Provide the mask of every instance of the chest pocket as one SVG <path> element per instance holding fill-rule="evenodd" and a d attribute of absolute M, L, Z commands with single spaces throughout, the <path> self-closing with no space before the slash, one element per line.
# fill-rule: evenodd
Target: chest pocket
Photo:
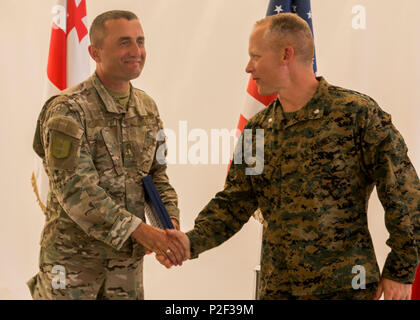
<path fill-rule="evenodd" d="M 351 138 L 329 136 L 320 139 L 309 146 L 303 154 L 302 164 L 303 163 L 306 176 L 310 178 L 312 190 L 316 193 L 325 196 L 331 196 L 335 199 L 339 199 L 345 196 L 349 189 L 353 174 L 356 170 L 357 161 L 354 161 L 355 158 L 354 153 L 355 148 Z"/>
<path fill-rule="evenodd" d="M 132 152 L 125 152 L 125 157 L 133 157 L 134 162 L 139 170 L 146 174 L 148 174 L 151 168 L 153 161 L 157 145 L 156 137 L 159 129 L 157 119 L 153 117 L 141 117 L 132 122 L 127 128 L 128 136 L 128 145 L 132 150 Z"/>
<path fill-rule="evenodd" d="M 101 129 L 101 133 L 104 143 L 105 148 L 111 160 L 110 163 L 106 156 L 103 160 L 104 166 L 109 168 L 113 167 L 117 175 L 120 175 L 124 173 L 123 167 L 121 151 L 121 147 L 119 143 L 116 138 L 117 136 L 113 130 L 117 130 L 119 128 L 115 127 L 110 128 L 106 127 Z"/>
<path fill-rule="evenodd" d="M 109 126 L 101 127 L 95 127 L 96 130 L 91 131 L 90 145 L 94 164 L 99 176 L 99 185 L 120 205 L 124 203 L 125 191 L 125 170 L 123 166 L 121 151 L 121 143 L 119 140 L 120 135 L 118 126 L 111 122 L 105 123 Z"/>
<path fill-rule="evenodd" d="M 327 175 L 339 177 L 347 176 L 349 167 L 349 163 L 348 163 L 351 151 L 351 147 L 345 141 L 338 138 L 330 137 L 321 139 L 309 146 L 307 149 L 305 160 L 309 166 L 322 175 Z"/>

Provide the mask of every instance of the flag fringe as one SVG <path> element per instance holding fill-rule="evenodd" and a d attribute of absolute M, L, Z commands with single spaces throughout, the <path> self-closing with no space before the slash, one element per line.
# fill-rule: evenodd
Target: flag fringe
<path fill-rule="evenodd" d="M 41 200 L 40 197 L 36 181 L 36 178 L 34 172 L 32 172 L 31 181 L 32 187 L 36 197 L 36 199 L 41 209 L 44 213 L 45 215 L 46 211 L 46 207 Z"/>

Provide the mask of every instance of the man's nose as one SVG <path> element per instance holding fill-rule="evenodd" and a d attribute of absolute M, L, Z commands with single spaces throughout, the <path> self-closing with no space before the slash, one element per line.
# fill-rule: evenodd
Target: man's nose
<path fill-rule="evenodd" d="M 130 50 L 130 54 L 137 57 L 142 56 L 144 55 L 145 49 L 143 44 L 139 44 L 135 43 L 135 44 L 131 46 Z"/>
<path fill-rule="evenodd" d="M 248 73 L 252 73 L 253 69 L 253 65 L 251 61 L 252 60 L 250 60 L 247 65 L 245 70 L 247 74 Z"/>

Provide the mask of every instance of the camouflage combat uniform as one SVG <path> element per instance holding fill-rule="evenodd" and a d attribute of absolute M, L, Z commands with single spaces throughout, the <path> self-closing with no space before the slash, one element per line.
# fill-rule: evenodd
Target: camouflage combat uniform
<path fill-rule="evenodd" d="M 163 142 L 156 139 L 158 131 L 163 128 L 157 108 L 153 100 L 142 91 L 130 86 L 130 96 L 127 109 L 115 102 L 95 74 L 84 82 L 47 101 L 40 115 L 34 141 L 34 150 L 41 156 L 49 178 L 50 188 L 47 202 L 46 221 L 41 238 L 40 272 L 28 282 L 33 297 L 37 299 L 87 299 L 106 298 L 143 299 L 142 270 L 142 260 L 146 249 L 129 236 L 144 219 L 144 192 L 141 179 L 147 175 L 151 175 L 170 216 L 178 220 L 177 196 L 166 175 L 166 165 L 159 164 L 155 157 L 156 151 Z M 57 273 L 52 272 L 55 265 L 64 265 L 66 273 L 66 288 L 57 290 L 50 286 Z"/>
<path fill-rule="evenodd" d="M 280 299 L 279 292 L 288 292 L 295 296 L 308 296 L 328 294 L 342 290 L 352 289 L 352 279 L 359 274 L 351 272 L 356 264 L 365 268 L 367 284 L 379 282 L 380 274 L 367 224 L 367 214 L 368 200 L 375 184 L 385 212 L 385 220 L 390 236 L 387 242 L 391 249 L 384 266 L 383 277 L 404 283 L 412 283 L 416 270 L 420 240 L 420 186 L 418 177 L 407 155 L 407 148 L 401 135 L 392 124 L 390 115 L 386 113 L 368 96 L 349 90 L 330 85 L 320 76 L 318 88 L 310 101 L 301 109 L 293 113 L 284 113 L 278 99 L 251 119 L 244 129 L 264 129 L 264 169 L 261 175 L 245 175 L 245 168 L 251 166 L 244 164 L 231 164 L 224 190 L 216 195 L 197 217 L 194 229 L 186 234 L 190 237 L 192 257 L 220 244 L 239 231 L 256 209 L 260 208 L 265 220 L 261 264 L 261 279 L 259 289 L 261 299 Z M 253 148 L 254 156 L 256 151 L 255 142 Z"/>

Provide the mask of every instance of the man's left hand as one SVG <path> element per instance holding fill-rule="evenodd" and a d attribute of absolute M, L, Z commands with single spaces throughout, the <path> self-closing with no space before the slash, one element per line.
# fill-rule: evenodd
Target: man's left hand
<path fill-rule="evenodd" d="M 180 228 L 177 220 L 172 218 L 171 217 L 172 224 L 173 222 L 174 227 L 176 230 L 180 230 Z"/>
<path fill-rule="evenodd" d="M 401 283 L 385 278 L 381 278 L 377 291 L 376 295 L 375 300 L 379 300 L 384 293 L 384 300 L 410 300 L 411 296 L 411 290 L 412 284 L 405 284 Z"/>

